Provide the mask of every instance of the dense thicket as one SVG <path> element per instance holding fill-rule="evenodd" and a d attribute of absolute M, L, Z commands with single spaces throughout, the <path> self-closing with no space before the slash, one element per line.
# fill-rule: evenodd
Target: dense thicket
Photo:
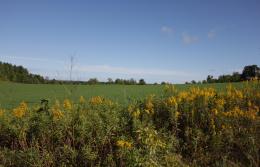
<path fill-rule="evenodd" d="M 21 66 L 12 65 L 12 64 L 0 62 L 0 80 L 16 82 L 25 83 L 44 83 L 44 79 L 42 76 L 29 73 L 27 69 Z"/>

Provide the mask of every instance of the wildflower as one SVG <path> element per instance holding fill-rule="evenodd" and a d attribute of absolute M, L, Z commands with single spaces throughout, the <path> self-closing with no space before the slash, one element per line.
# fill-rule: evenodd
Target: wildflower
<path fill-rule="evenodd" d="M 84 104 L 85 102 L 85 98 L 82 96 L 80 96 L 79 101 L 80 104 Z"/>
<path fill-rule="evenodd" d="M 218 108 L 222 108 L 224 106 L 225 102 L 226 101 L 222 98 L 221 98 L 219 99 L 218 99 L 215 101 Z"/>
<path fill-rule="evenodd" d="M 252 105 L 251 101 L 248 101 L 248 107 L 251 107 Z"/>
<path fill-rule="evenodd" d="M 21 102 L 19 106 L 17 108 L 13 109 L 13 113 L 15 117 L 19 118 L 23 117 L 28 109 L 28 107 L 26 103 L 25 102 Z"/>
<path fill-rule="evenodd" d="M 104 103 L 111 107 L 111 105 L 112 107 L 114 103 L 112 103 L 114 102 L 108 99 L 107 99 L 103 102 L 106 102 Z"/>
<path fill-rule="evenodd" d="M 153 114 L 154 112 L 154 104 L 152 102 L 154 95 L 150 95 L 147 100 L 145 104 L 145 112 L 148 114 Z"/>
<path fill-rule="evenodd" d="M 213 112 L 216 116 L 218 114 L 218 110 L 216 109 L 212 109 L 212 114 Z"/>
<path fill-rule="evenodd" d="M 90 100 L 90 104 L 94 105 L 98 105 L 103 103 L 103 98 L 99 96 L 94 96 L 96 97 L 92 97 Z"/>
<path fill-rule="evenodd" d="M 116 143 L 117 146 L 123 148 L 128 148 L 128 149 L 132 148 L 132 143 L 129 142 L 124 140 L 118 140 Z"/>
<path fill-rule="evenodd" d="M 70 101 L 71 100 L 65 99 L 63 103 L 63 105 L 64 109 L 69 110 L 73 109 L 72 108 L 72 105 Z"/>
<path fill-rule="evenodd" d="M 177 107 L 178 103 L 177 105 L 177 101 L 175 97 L 172 96 L 168 98 L 166 102 L 167 105 L 170 106 Z"/>
<path fill-rule="evenodd" d="M 134 106 L 130 104 L 128 107 L 128 112 L 130 113 L 134 110 Z"/>
<path fill-rule="evenodd" d="M 179 118 L 180 114 L 180 112 L 176 111 L 175 114 L 175 119 L 177 120 Z"/>
<path fill-rule="evenodd" d="M 180 101 L 186 99 L 188 96 L 188 92 L 184 91 L 182 93 L 181 91 L 178 95 L 179 98 L 177 99 Z"/>
<path fill-rule="evenodd" d="M 215 122 L 213 118 L 212 118 L 210 122 L 211 125 L 214 130 L 215 128 Z"/>
<path fill-rule="evenodd" d="M 4 109 L 0 109 L 0 117 L 4 114 L 5 110 Z"/>
<path fill-rule="evenodd" d="M 132 113 L 132 115 L 133 117 L 138 118 L 140 114 L 140 109 L 138 108 L 137 110 Z"/>
<path fill-rule="evenodd" d="M 60 105 L 59 101 L 56 101 L 54 105 L 51 109 L 51 110 L 53 117 L 54 120 L 58 120 L 62 118 L 63 114 L 61 110 L 60 109 Z"/>
<path fill-rule="evenodd" d="M 58 120 L 62 118 L 63 114 L 61 111 L 62 110 L 54 109 L 52 110 L 53 118 L 54 120 Z"/>
<path fill-rule="evenodd" d="M 235 90 L 235 96 L 240 99 L 244 98 L 243 97 L 243 93 L 241 91 L 237 90 Z"/>

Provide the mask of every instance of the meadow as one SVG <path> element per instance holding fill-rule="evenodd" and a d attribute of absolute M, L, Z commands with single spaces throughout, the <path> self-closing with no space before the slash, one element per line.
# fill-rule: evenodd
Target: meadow
<path fill-rule="evenodd" d="M 62 101 L 67 98 L 74 100 L 78 99 L 81 96 L 88 98 L 95 96 L 100 96 L 108 98 L 118 102 L 122 104 L 127 104 L 131 100 L 139 100 L 143 99 L 150 94 L 161 95 L 163 91 L 164 86 L 162 85 L 106 85 L 68 85 L 46 84 L 26 84 L 7 82 L 0 82 L 0 106 L 3 108 L 11 108 L 17 105 L 22 101 L 28 102 L 26 104 L 32 105 L 39 104 L 42 99 L 48 99 L 51 103 L 57 99 Z M 186 90 L 192 86 L 203 87 L 212 87 L 219 91 L 223 90 L 227 84 L 225 83 L 217 83 L 213 84 L 198 84 L 194 85 L 176 84 L 175 87 L 179 90 Z M 241 83 L 232 83 L 236 87 L 241 87 L 244 85 Z"/>
<path fill-rule="evenodd" d="M 63 85 L 34 85 L 10 84 L 2 85 L 2 90 L 14 89 L 12 98 L 20 97 L 22 101 L 8 109 L 0 108 L 0 166 L 47 166 L 155 166 L 239 166 L 247 166 L 258 167 L 260 163 L 260 119 L 259 115 L 260 99 L 260 81 L 253 81 L 235 84 L 191 85 L 158 85 L 134 86 L 112 85 L 73 86 L 62 88 Z M 46 103 L 31 105 L 21 98 L 32 100 L 34 97 L 43 98 L 41 96 L 52 97 L 52 88 L 58 89 L 51 103 Z M 119 101 L 124 100 L 129 96 L 130 100 L 124 104 Z M 67 95 L 66 91 L 68 87 L 73 91 Z M 72 93 L 76 93 L 73 100 L 72 96 Z"/>

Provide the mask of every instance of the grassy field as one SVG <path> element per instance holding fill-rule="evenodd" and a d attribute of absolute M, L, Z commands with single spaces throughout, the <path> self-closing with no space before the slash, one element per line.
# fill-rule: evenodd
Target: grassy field
<path fill-rule="evenodd" d="M 26 102 L 30 105 L 40 103 L 40 99 L 48 99 L 53 102 L 55 99 L 62 100 L 68 98 L 73 100 L 77 100 L 81 96 L 88 98 L 95 96 L 101 96 L 109 98 L 122 104 L 128 103 L 129 99 L 141 99 L 145 98 L 149 94 L 161 95 L 163 91 L 164 85 L 58 85 L 36 84 L 24 84 L 4 82 L 0 82 L 0 106 L 3 108 L 11 108 L 17 105 L 22 101 Z M 219 90 L 224 89 L 227 84 L 223 83 L 217 84 L 203 84 L 191 85 L 179 84 L 175 85 L 178 90 L 185 90 L 192 86 L 205 87 L 213 87 Z M 243 85 L 240 83 L 234 83 L 235 87 L 239 87 Z"/>

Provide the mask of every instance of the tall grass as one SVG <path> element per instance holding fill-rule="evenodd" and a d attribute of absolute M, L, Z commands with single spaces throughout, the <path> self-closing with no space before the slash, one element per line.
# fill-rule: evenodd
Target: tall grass
<path fill-rule="evenodd" d="M 56 101 L 51 105 L 44 103 L 40 106 L 28 107 L 24 101 L 12 110 L 0 109 L 0 164 L 4 166 L 259 166 L 259 150 L 260 146 L 259 129 L 260 85 L 259 81 L 246 83 L 242 89 L 236 89 L 230 85 L 223 91 L 217 91 L 213 88 L 202 88 L 194 87 L 180 91 L 171 85 L 167 85 L 163 94 L 147 96 L 144 100 L 132 100 L 128 107 L 98 95 L 88 99 L 81 96 L 77 102 L 67 98 L 63 101 Z"/>

